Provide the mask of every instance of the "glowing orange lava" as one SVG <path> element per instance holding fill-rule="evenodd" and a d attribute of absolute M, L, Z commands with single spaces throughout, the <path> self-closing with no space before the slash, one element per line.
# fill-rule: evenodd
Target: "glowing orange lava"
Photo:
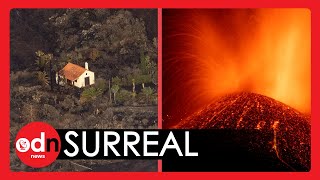
<path fill-rule="evenodd" d="M 163 104 L 164 117 L 181 118 L 190 114 L 199 108 L 209 103 L 215 97 L 232 92 L 245 91 L 257 93 L 268 96 L 295 108 L 301 112 L 309 114 L 311 110 L 311 28 L 310 10 L 306 9 L 217 9 L 215 10 L 164 10 L 163 39 Z"/>

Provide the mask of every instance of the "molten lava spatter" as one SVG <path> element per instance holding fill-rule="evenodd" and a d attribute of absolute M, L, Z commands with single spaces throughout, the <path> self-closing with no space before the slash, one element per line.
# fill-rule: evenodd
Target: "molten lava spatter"
<path fill-rule="evenodd" d="M 235 131 L 240 130 L 257 131 L 262 133 L 260 134 L 268 134 L 273 133 L 272 139 L 270 136 L 265 136 L 266 138 L 259 140 L 260 144 L 255 143 L 250 146 L 248 150 L 256 153 L 263 149 L 269 149 L 271 154 L 275 155 L 279 160 L 282 163 L 292 170 L 310 170 L 310 145 L 311 141 L 310 136 L 311 130 L 310 117 L 305 115 L 290 107 L 274 99 L 261 95 L 253 93 L 233 93 L 216 99 L 210 104 L 197 112 L 186 118 L 176 125 L 175 128 L 182 129 L 234 129 Z M 239 145 L 241 145 L 241 139 L 246 138 L 253 138 L 251 137 L 239 137 Z"/>

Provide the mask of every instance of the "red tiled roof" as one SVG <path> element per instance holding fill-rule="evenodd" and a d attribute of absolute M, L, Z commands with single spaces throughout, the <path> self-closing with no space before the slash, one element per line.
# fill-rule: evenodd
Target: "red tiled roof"
<path fill-rule="evenodd" d="M 86 70 L 85 68 L 78 65 L 72 63 L 68 63 L 63 69 L 59 71 L 59 74 L 63 76 L 67 79 L 72 81 L 75 80 L 83 74 Z"/>

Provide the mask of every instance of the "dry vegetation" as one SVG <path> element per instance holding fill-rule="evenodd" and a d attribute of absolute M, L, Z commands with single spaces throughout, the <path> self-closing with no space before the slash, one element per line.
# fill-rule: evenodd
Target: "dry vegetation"
<path fill-rule="evenodd" d="M 157 161 L 135 160 L 98 160 L 86 161 L 80 160 L 74 161 L 58 160 L 46 168 L 34 169 L 26 166 L 16 157 L 13 146 L 15 137 L 20 128 L 32 121 L 42 121 L 51 124 L 54 128 L 61 129 L 75 128 L 80 129 L 140 129 L 157 128 L 157 47 L 156 32 L 151 31 L 156 25 L 156 13 L 149 10 L 141 10 L 146 12 L 119 10 L 17 10 L 11 11 L 11 62 L 10 85 L 10 137 L 11 143 L 10 154 L 11 170 L 16 171 L 157 171 Z M 80 89 L 69 86 L 59 87 L 53 81 L 55 73 L 68 62 L 72 62 L 81 65 L 87 60 L 89 63 L 90 69 L 96 73 L 96 85 Z M 30 46 L 26 45 L 31 41 Z M 154 16 L 150 19 L 150 14 Z"/>

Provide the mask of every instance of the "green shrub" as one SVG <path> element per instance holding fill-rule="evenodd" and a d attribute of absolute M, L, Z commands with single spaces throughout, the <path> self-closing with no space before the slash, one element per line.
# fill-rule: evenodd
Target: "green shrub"
<path fill-rule="evenodd" d="M 150 99 L 154 91 L 151 87 L 144 87 L 146 88 L 142 89 L 142 93 L 145 97 L 146 98 L 146 102 L 149 103 L 150 101 Z"/>
<path fill-rule="evenodd" d="M 101 89 L 93 87 L 91 87 L 86 89 L 81 93 L 80 98 L 80 102 L 85 103 L 85 102 L 89 102 L 94 100 L 101 95 L 102 95 L 103 91 Z"/>
<path fill-rule="evenodd" d="M 107 81 L 105 79 L 101 78 L 97 78 L 95 81 L 95 87 L 102 90 L 102 92 L 106 91 L 107 87 Z"/>
<path fill-rule="evenodd" d="M 117 103 L 124 104 L 125 104 L 131 101 L 132 99 L 132 93 L 133 92 L 129 91 L 123 89 L 119 91 L 117 97 Z"/>
<path fill-rule="evenodd" d="M 120 88 L 120 86 L 116 84 L 117 85 L 113 85 L 111 88 L 111 92 L 113 93 L 114 101 L 115 105 L 117 103 L 116 100 L 116 98 L 117 100 L 116 95 Z"/>
<path fill-rule="evenodd" d="M 37 58 L 35 62 L 38 67 L 40 71 L 44 71 L 45 69 L 48 65 L 50 61 L 53 57 L 53 54 L 46 54 L 43 52 L 39 50 L 36 52 L 35 53 Z"/>
<path fill-rule="evenodd" d="M 49 84 L 49 79 L 47 73 L 43 71 L 44 72 L 40 71 L 38 72 L 37 73 L 37 78 L 40 84 L 44 86 L 50 85 Z"/>

